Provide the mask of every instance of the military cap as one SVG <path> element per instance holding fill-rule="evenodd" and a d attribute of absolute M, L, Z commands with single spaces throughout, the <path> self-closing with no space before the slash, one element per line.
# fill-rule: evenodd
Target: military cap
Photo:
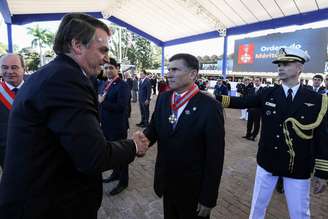
<path fill-rule="evenodd" d="M 304 64 L 304 63 L 309 61 L 310 59 L 310 57 L 308 53 L 300 49 L 296 48 L 280 48 L 277 55 L 276 59 L 274 59 L 272 63 L 277 64 L 283 62 L 300 62 Z"/>

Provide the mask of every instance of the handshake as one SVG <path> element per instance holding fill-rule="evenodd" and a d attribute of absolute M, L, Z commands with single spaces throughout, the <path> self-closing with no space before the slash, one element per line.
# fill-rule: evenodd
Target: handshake
<path fill-rule="evenodd" d="M 144 156 L 149 147 L 150 142 L 148 138 L 144 135 L 144 133 L 140 131 L 136 131 L 133 135 L 133 140 L 136 145 L 137 149 L 137 153 L 136 153 L 138 157 Z"/>

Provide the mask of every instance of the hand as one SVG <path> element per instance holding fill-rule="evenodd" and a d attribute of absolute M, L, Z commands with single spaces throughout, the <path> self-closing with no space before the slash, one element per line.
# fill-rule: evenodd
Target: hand
<path fill-rule="evenodd" d="M 149 105 L 149 100 L 147 100 L 143 103 L 146 105 Z"/>
<path fill-rule="evenodd" d="M 327 181 L 324 179 L 322 179 L 318 177 L 313 177 L 312 181 L 313 187 L 312 185 L 313 189 L 313 193 L 316 194 L 322 193 L 324 190 L 325 192 L 325 190 L 327 186 Z"/>
<path fill-rule="evenodd" d="M 198 202 L 197 213 L 198 211 L 198 216 L 203 217 L 207 217 L 209 216 L 212 209 L 203 205 L 199 203 Z"/>
<path fill-rule="evenodd" d="M 98 102 L 101 103 L 104 101 L 106 95 L 98 95 Z"/>
<path fill-rule="evenodd" d="M 133 134 L 133 139 L 137 147 L 137 154 L 138 156 L 142 156 L 145 155 L 145 154 L 148 149 L 150 142 L 146 136 L 145 136 L 143 132 L 139 131 L 138 131 Z"/>

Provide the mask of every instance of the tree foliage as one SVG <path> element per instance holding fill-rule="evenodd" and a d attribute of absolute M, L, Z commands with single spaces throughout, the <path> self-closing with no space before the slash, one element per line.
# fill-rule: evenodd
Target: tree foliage
<path fill-rule="evenodd" d="M 40 60 L 40 64 L 43 65 L 43 53 L 42 49 L 48 47 L 46 46 L 50 47 L 53 44 L 54 40 L 54 33 L 53 33 L 46 29 L 40 28 L 39 25 L 34 26 L 36 27 L 28 27 L 28 34 L 34 37 L 31 43 L 32 48 L 39 48 Z"/>
<path fill-rule="evenodd" d="M 39 68 L 40 62 L 40 55 L 36 52 L 35 52 L 30 48 L 24 48 L 19 51 L 19 53 L 23 56 L 25 63 L 26 67 L 26 71 L 30 71 L 34 72 L 35 71 Z"/>
<path fill-rule="evenodd" d="M 121 29 L 121 44 L 122 64 L 129 64 L 136 65 L 138 69 L 159 68 L 161 61 L 161 55 L 160 48 L 154 45 L 149 41 L 144 38 L 129 31 L 125 29 Z M 110 55 L 119 60 L 120 54 L 119 49 L 120 51 L 119 29 L 116 27 L 112 27 L 112 35 L 110 43 Z"/>

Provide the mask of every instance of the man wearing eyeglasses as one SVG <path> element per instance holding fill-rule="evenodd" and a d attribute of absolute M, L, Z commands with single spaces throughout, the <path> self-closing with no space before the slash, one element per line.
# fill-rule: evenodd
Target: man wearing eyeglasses
<path fill-rule="evenodd" d="M 16 54 L 7 54 L 0 58 L 1 72 L 3 76 L 4 82 L 0 82 L 0 165 L 3 170 L 4 166 L 4 162 L 6 143 L 9 114 L 12 107 L 13 101 L 17 92 L 24 82 L 23 80 L 24 72 L 24 63 L 23 59 L 20 55 Z"/>

